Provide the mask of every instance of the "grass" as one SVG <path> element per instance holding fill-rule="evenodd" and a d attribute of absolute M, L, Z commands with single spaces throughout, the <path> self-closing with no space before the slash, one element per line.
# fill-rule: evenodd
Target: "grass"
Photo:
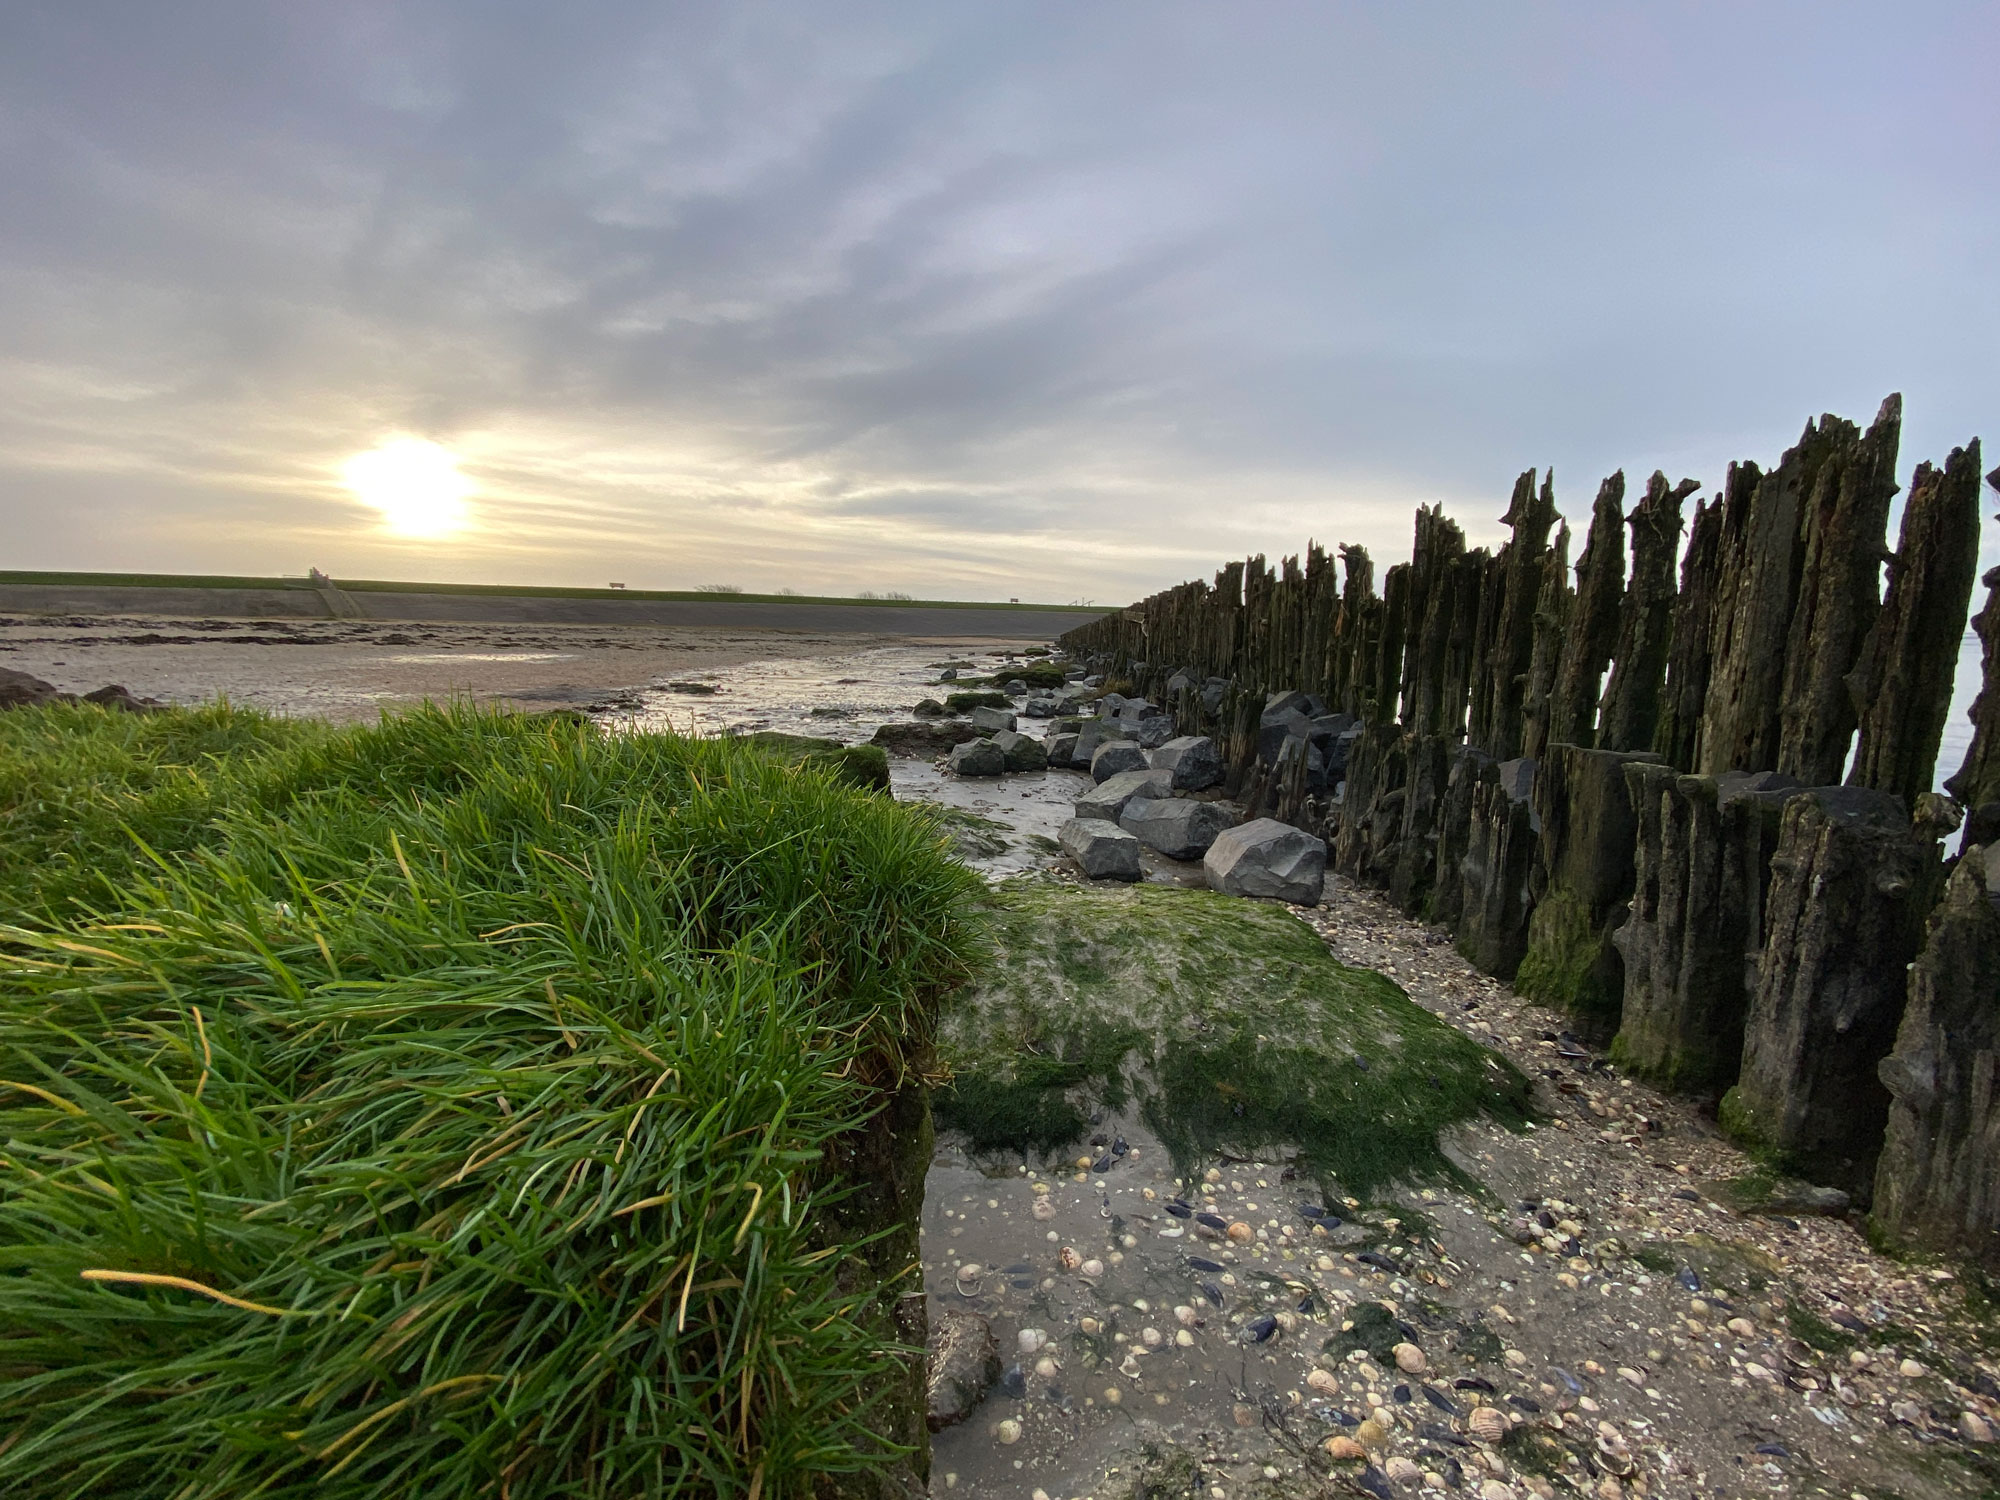
<path fill-rule="evenodd" d="M 79 902 L 115 899 L 115 891 L 145 863 L 144 847 L 168 856 L 186 852 L 208 838 L 210 826 L 237 794 L 246 772 L 272 755 L 316 742 L 330 732 L 317 723 L 276 718 L 223 704 L 160 714 L 129 714 L 83 703 L 0 712 L 0 912 L 37 917 L 74 910 Z"/>
<path fill-rule="evenodd" d="M 997 688 L 1016 680 L 1022 681 L 1031 689 L 1059 690 L 1066 684 L 1067 678 L 1063 668 L 1049 661 L 1035 661 L 1002 669 L 985 680 L 989 685 Z"/>
<path fill-rule="evenodd" d="M 1187 1178 L 1219 1153 L 1296 1148 L 1305 1169 L 1363 1199 L 1389 1182 L 1453 1175 L 1437 1144 L 1440 1129 L 1483 1112 L 1514 1122 L 1526 1115 L 1526 1082 L 1510 1066 L 1416 1006 L 1385 976 L 1339 965 L 1309 928 L 1285 911 L 1199 892 L 1149 886 L 1103 892 L 1030 879 L 1009 882 L 995 890 L 992 922 L 997 958 L 992 977 L 948 1006 L 940 1034 L 941 1053 L 954 1072 L 951 1094 L 940 1096 L 940 1124 L 963 1130 L 982 1148 L 1049 1151 L 1095 1110 L 1135 1105 Z"/>
<path fill-rule="evenodd" d="M 820 769 L 853 786 L 886 793 L 890 786 L 887 752 L 882 746 L 874 744 L 849 745 L 834 741 L 776 731 L 757 731 L 740 737 L 742 741 L 791 765 L 802 765 Z"/>
<path fill-rule="evenodd" d="M 820 596 L 691 590 L 660 590 L 339 579 L 334 582 L 342 591 L 639 600 L 677 600 L 921 608 L 980 609 L 1013 608 L 1101 615 L 1105 609 L 1073 605 L 1030 603 L 1011 605 L 1004 601 L 956 601 L 882 597 Z M 66 572 L 0 570 L 0 585 L 238 589 L 309 589 L 313 586 L 304 578 L 99 572 Z"/>
<path fill-rule="evenodd" d="M 0 940 L 0 1136 L 0 1488 L 10 1495 L 166 1497 L 581 1496 L 856 1493 L 872 1473 L 922 1472 L 921 1374 L 896 1335 L 928 1145 L 921 1107 L 937 1009 L 980 951 L 964 906 L 975 886 L 927 815 L 737 743 L 601 734 L 570 721 L 449 709 L 275 743 L 247 721 L 204 720 L 249 742 L 217 759 L 201 816 L 176 811 L 180 850 L 121 866 L 64 921 L 19 921 Z M 21 710 L 8 747 L 91 738 L 54 710 Z M 127 796 L 124 782 L 71 742 L 85 804 Z"/>

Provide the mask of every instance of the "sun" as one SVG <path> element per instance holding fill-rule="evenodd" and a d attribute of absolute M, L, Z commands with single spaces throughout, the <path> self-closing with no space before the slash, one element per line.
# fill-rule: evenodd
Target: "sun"
<path fill-rule="evenodd" d="M 467 498 L 474 491 L 471 481 L 457 470 L 458 458 L 440 444 L 419 438 L 398 438 L 348 460 L 340 469 L 344 483 L 360 501 L 380 511 L 387 531 L 407 537 L 442 537 L 464 529 L 470 519 Z"/>

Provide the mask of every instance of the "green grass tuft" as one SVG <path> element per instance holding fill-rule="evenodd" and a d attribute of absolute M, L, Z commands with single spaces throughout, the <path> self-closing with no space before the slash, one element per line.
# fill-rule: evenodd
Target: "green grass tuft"
<path fill-rule="evenodd" d="M 921 1467 L 921 1363 L 898 1351 L 895 1309 L 915 1247 L 914 1205 L 929 1152 L 922 1093 L 938 1006 L 980 951 L 964 907 L 975 887 L 928 815 L 727 741 L 604 735 L 573 722 L 456 710 L 425 710 L 369 728 L 302 734 L 289 746 L 249 729 L 179 852 L 107 880 L 96 919 L 0 933 L 0 1118 L 0 1491 L 27 1497 L 535 1497 L 805 1493 L 819 1477 Z M 37 710 L 13 730 L 11 753 L 51 765 L 79 722 Z M 244 730 L 226 715 L 143 721 L 164 738 Z M 126 784 L 73 745 L 82 804 Z M 117 858 L 108 815 L 88 853 Z"/>

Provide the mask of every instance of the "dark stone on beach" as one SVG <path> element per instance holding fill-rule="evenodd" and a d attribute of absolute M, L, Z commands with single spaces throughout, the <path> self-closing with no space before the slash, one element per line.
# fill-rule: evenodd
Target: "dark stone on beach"
<path fill-rule="evenodd" d="M 121 685 L 112 684 L 104 686 L 84 695 L 80 701 L 114 710 L 135 713 L 149 713 L 158 711 L 164 706 L 153 700 L 136 697 Z"/>
<path fill-rule="evenodd" d="M 1008 710 L 986 706 L 972 707 L 966 717 L 973 726 L 986 733 L 993 733 L 1016 730 L 1017 717 Z"/>
<path fill-rule="evenodd" d="M 934 1433 L 965 1419 L 1002 1374 L 997 1341 L 986 1318 L 962 1311 L 948 1311 L 937 1314 L 930 1324 L 927 1346 L 928 1428 Z"/>
<path fill-rule="evenodd" d="M 946 769 L 955 774 L 967 777 L 990 777 L 1002 775 L 1007 768 L 1005 751 L 992 739 L 975 739 L 956 746 L 950 754 Z"/>
<path fill-rule="evenodd" d="M 979 731 L 964 721 L 946 721 L 933 723 L 893 723 L 880 726 L 870 740 L 892 754 L 908 757 L 928 757 L 948 753 L 958 744 L 983 737 Z"/>
<path fill-rule="evenodd" d="M 1219 833 L 1204 854 L 1204 871 L 1209 888 L 1224 894 L 1282 901 L 1308 906 L 1317 904 L 1322 894 L 1327 854 L 1325 842 L 1292 826 L 1270 819 L 1259 819 Z"/>
<path fill-rule="evenodd" d="M 1169 770 L 1175 790 L 1197 791 L 1212 787 L 1223 780 L 1224 770 L 1215 742 L 1206 736 L 1183 736 L 1169 740 L 1147 754 L 1147 762 L 1152 768 Z"/>
<path fill-rule="evenodd" d="M 942 702 L 936 699 L 926 698 L 914 705 L 911 711 L 914 716 L 921 718 L 941 718 L 947 715 L 947 710 Z"/>
<path fill-rule="evenodd" d="M 1079 736 L 1075 733 L 1052 733 L 1045 742 L 1048 764 L 1052 767 L 1068 768 L 1073 765 Z"/>
<path fill-rule="evenodd" d="M 1090 768 L 1093 780 L 1101 784 L 1115 775 L 1148 768 L 1148 756 L 1137 740 L 1119 739 L 1107 741 L 1099 745 L 1091 755 Z"/>
<path fill-rule="evenodd" d="M 1104 780 L 1074 802 L 1075 816 L 1080 819 L 1096 818 L 1116 821 L 1134 797 L 1166 798 L 1172 792 L 1168 772 L 1140 769 L 1119 773 Z"/>
<path fill-rule="evenodd" d="M 1045 745 L 1040 741 L 1012 731 L 1005 731 L 994 736 L 992 742 L 1002 753 L 1006 770 L 1010 772 L 1029 772 L 1045 770 L 1049 763 Z"/>
<path fill-rule="evenodd" d="M 1134 796 L 1119 814 L 1119 825 L 1168 858 L 1190 860 L 1201 858 L 1220 834 L 1230 827 L 1231 815 L 1221 804 L 1177 798 L 1147 798 Z"/>
<path fill-rule="evenodd" d="M 69 695 L 61 694 L 52 684 L 26 673 L 6 668 L 0 668 L 0 709 L 36 705 L 53 701 L 68 699 Z"/>
<path fill-rule="evenodd" d="M 1075 818 L 1065 824 L 1059 833 L 1059 844 L 1087 878 L 1098 879 L 1137 880 L 1141 873 L 1140 840 L 1105 818 Z"/>

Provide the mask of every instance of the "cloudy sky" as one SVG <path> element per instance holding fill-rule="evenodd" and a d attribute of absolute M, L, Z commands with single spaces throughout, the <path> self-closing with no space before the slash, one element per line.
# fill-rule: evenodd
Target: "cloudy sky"
<path fill-rule="evenodd" d="M 1550 463 L 1572 518 L 1612 467 L 1719 481 L 1732 456 L 1770 461 L 1822 409 L 1866 420 L 1890 389 L 1907 396 L 1903 471 L 1981 432 L 2000 447 L 2000 16 L 1994 4 L 1539 4 L 973 3 L 185 3 L 70 1 L 0 9 L 0 565 L 546 582 L 902 590 L 931 597 L 1127 600 L 1246 553 L 1348 539 L 1407 556 L 1411 506 L 1435 499 L 1487 541 L 1518 469 Z M 462 476 L 439 537 L 355 494 L 351 460 L 388 443 Z"/>

